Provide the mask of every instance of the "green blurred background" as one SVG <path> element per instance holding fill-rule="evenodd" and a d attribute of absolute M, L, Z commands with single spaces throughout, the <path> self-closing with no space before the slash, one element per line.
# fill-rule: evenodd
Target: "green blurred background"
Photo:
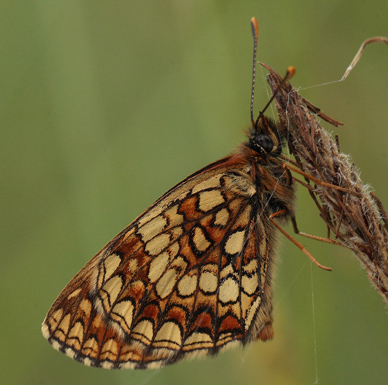
<path fill-rule="evenodd" d="M 351 154 L 365 182 L 372 184 L 384 204 L 388 206 L 388 116 L 388 47 L 380 44 L 368 47 L 360 63 L 344 83 L 322 84 L 340 79 L 363 40 L 376 35 L 388 35 L 388 2 L 379 0 L 363 1 L 210 1 L 25 1 L 1 3 L 0 111 L 1 121 L 1 266 L 0 271 L 1 321 L 0 384 L 311 384 L 317 381 L 322 384 L 385 384 L 388 380 L 388 322 L 386 306 L 370 284 L 356 259 L 345 249 L 302 239 L 312 254 L 322 263 L 333 267 L 333 272 L 327 273 L 310 264 L 306 256 L 282 238 L 275 289 L 275 339 L 268 343 L 259 342 L 223 353 L 215 358 L 187 361 L 156 371 L 110 371 L 85 367 L 53 350 L 41 335 L 40 326 L 46 313 L 60 291 L 79 269 L 106 243 L 163 193 L 190 173 L 232 151 L 243 139 L 243 130 L 249 123 L 252 41 L 249 20 L 256 15 L 260 25 L 258 58 L 281 73 L 291 64 L 298 69 L 292 82 L 304 96 L 331 116 L 346 123 L 346 127 L 334 130 L 340 135 L 341 150 Z M 306 193 L 299 190 L 297 217 L 300 229 L 323 236 L 325 229 Z M 259 69 L 256 92 L 256 112 L 268 101 L 265 72 Z"/>

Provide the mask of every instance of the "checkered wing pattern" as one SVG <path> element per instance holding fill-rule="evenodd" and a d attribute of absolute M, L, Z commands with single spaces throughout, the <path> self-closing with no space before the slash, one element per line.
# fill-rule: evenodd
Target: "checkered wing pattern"
<path fill-rule="evenodd" d="M 273 246 L 271 222 L 261 215 L 262 207 L 247 164 L 231 156 L 213 164 L 187 178 L 168 192 L 102 249 L 71 281 L 61 293 L 48 313 L 42 328 L 44 335 L 56 349 L 87 365 L 109 368 L 155 368 L 170 364 L 187 356 L 216 353 L 224 347 L 258 338 L 264 340 L 272 338 L 271 291 L 269 286 L 270 274 L 270 254 Z"/>

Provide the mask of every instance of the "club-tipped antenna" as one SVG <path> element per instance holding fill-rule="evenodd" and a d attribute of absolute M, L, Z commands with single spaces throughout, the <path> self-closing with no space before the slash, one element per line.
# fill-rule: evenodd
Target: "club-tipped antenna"
<path fill-rule="evenodd" d="M 253 108 L 254 100 L 255 86 L 256 68 L 256 64 L 257 46 L 259 29 L 258 28 L 258 22 L 256 18 L 252 16 L 251 21 L 251 25 L 252 33 L 254 41 L 253 58 L 252 80 L 251 98 L 250 111 L 252 126 L 253 124 L 254 126 L 255 122 L 253 115 Z"/>
<path fill-rule="evenodd" d="M 293 77 L 296 71 L 295 67 L 293 66 L 288 66 L 286 74 L 276 89 L 273 93 L 272 97 L 269 100 L 265 106 L 262 111 L 260 111 L 258 116 L 255 122 L 253 122 L 253 125 L 256 126 L 260 118 L 265 112 L 269 106 L 276 96 L 279 90 L 282 88 L 286 81 Z"/>
<path fill-rule="evenodd" d="M 259 30 L 257 18 L 253 17 L 251 19 L 251 25 L 252 33 L 254 41 L 253 55 L 252 76 L 252 84 L 251 95 L 250 112 L 252 125 L 256 126 L 260 118 L 264 113 L 267 109 L 275 97 L 277 93 L 287 80 L 288 81 L 295 73 L 295 67 L 292 66 L 288 67 L 286 74 L 282 81 L 277 88 L 265 106 L 262 111 L 260 111 L 259 115 L 255 121 L 253 114 L 254 100 L 255 89 L 256 69 L 256 65 L 257 47 Z"/>

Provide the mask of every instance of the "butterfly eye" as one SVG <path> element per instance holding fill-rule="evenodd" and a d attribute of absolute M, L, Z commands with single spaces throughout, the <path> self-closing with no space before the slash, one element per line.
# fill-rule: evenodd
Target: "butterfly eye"
<path fill-rule="evenodd" d="M 272 150 L 274 146 L 272 139 L 267 135 L 263 134 L 260 134 L 250 140 L 250 147 L 256 151 L 260 153 L 266 152 L 267 153 L 271 153 Z"/>

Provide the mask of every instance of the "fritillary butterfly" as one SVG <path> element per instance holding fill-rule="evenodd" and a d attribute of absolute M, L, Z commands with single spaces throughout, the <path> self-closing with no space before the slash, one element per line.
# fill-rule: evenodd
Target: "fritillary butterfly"
<path fill-rule="evenodd" d="M 275 253 L 275 236 L 280 223 L 293 217 L 294 188 L 291 174 L 275 161 L 281 153 L 286 133 L 285 128 L 260 114 L 255 122 L 252 112 L 253 96 L 252 92 L 251 114 L 252 122 L 247 141 L 234 153 L 209 165 L 188 177 L 166 193 L 110 242 L 88 262 L 63 290 L 50 309 L 42 326 L 42 332 L 54 348 L 87 365 L 106 368 L 132 368 L 136 369 L 157 368 L 194 355 L 215 354 L 224 348 L 258 339 L 265 341 L 273 337 L 272 322 L 272 275 Z M 258 30 L 256 18 L 251 20 L 255 38 L 254 51 L 254 63 L 256 51 Z"/>

